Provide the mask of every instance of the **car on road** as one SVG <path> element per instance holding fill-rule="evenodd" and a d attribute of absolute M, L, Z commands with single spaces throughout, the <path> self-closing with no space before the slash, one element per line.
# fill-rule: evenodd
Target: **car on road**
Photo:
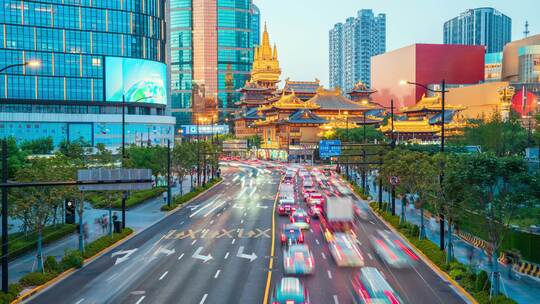
<path fill-rule="evenodd" d="M 310 304 L 309 295 L 307 290 L 298 278 L 290 277 L 286 277 L 281 279 L 281 280 L 274 289 L 273 295 L 270 303 L 275 304 Z"/>
<path fill-rule="evenodd" d="M 373 267 L 362 267 L 358 273 L 353 276 L 352 281 L 353 304 L 370 304 L 374 303 L 389 304 L 399 304 L 404 303 L 396 292 L 392 288 L 377 269 Z"/>
<path fill-rule="evenodd" d="M 297 209 L 297 210 L 293 212 L 290 216 L 290 220 L 291 224 L 293 224 L 298 227 L 305 230 L 310 229 L 310 226 L 311 220 L 308 214 L 302 209 Z"/>
<path fill-rule="evenodd" d="M 292 214 L 297 208 L 295 204 L 295 202 L 293 198 L 282 198 L 284 199 L 280 199 L 280 201 L 277 207 L 277 211 L 280 216 L 286 216 Z"/>
<path fill-rule="evenodd" d="M 285 274 L 294 275 L 306 275 L 314 273 L 314 260 L 313 255 L 308 246 L 304 244 L 296 244 L 288 247 L 284 252 L 283 256 L 283 260 L 284 270 Z"/>
<path fill-rule="evenodd" d="M 349 233 L 345 233 L 339 232 L 340 233 L 335 233 L 329 242 L 329 248 L 332 256 L 338 267 L 359 267 L 364 265 L 364 260 L 360 250 L 355 239 Z"/>
<path fill-rule="evenodd" d="M 304 201 L 308 201 L 307 200 L 311 194 L 317 192 L 317 190 L 313 188 L 303 188 L 302 195 L 303 193 Z"/>
<path fill-rule="evenodd" d="M 391 236 L 390 234 L 380 230 L 377 230 L 378 234 L 370 237 L 371 241 L 374 248 L 379 257 L 383 260 L 389 265 L 396 268 L 403 268 L 413 266 L 411 265 L 420 258 L 406 246 L 397 238 Z"/>
<path fill-rule="evenodd" d="M 298 227 L 292 224 L 287 224 L 283 226 L 281 235 L 280 239 L 281 243 L 281 245 L 287 245 L 285 244 L 291 245 L 293 244 L 304 243 L 304 236 L 302 230 Z"/>
<path fill-rule="evenodd" d="M 325 199 L 323 195 L 319 192 L 310 192 L 308 197 L 305 199 L 306 203 L 311 204 L 318 204 L 323 203 Z"/>

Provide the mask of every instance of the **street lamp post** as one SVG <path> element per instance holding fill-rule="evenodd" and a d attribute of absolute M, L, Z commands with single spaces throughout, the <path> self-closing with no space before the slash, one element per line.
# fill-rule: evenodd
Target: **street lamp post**
<path fill-rule="evenodd" d="M 8 187 L 2 187 L 1 193 L 2 205 L 1 215 L 2 217 L 1 223 L 2 231 L 2 240 L 1 244 L 2 250 L 1 262 L 2 276 L 2 292 L 7 293 L 8 291 L 9 275 L 8 258 L 9 253 L 8 242 Z M 7 184 L 8 180 L 8 148 L 7 139 L 2 139 L 2 174 L 1 179 L 3 184 Z M 0 69 L 0 73 L 14 67 L 22 66 L 39 67 L 40 65 L 40 61 L 30 61 L 19 64 L 14 64 L 6 66 Z"/>
<path fill-rule="evenodd" d="M 431 89 L 426 86 L 422 84 L 411 82 L 405 81 L 401 83 L 403 83 L 412 85 L 419 86 L 429 91 L 436 93 L 441 93 L 441 138 L 440 151 L 443 155 L 445 151 L 445 103 L 446 83 L 444 79 L 441 82 L 441 90 L 437 90 Z M 445 219 L 444 214 L 440 213 L 439 215 L 440 221 L 440 242 L 439 246 L 441 250 L 445 250 Z M 451 260 L 453 257 L 453 251 L 451 223 L 449 223 L 448 228 L 449 232 L 447 254 L 447 259 Z M 444 172 L 445 168 L 444 159 L 440 162 L 440 168 L 439 183 L 441 190 L 441 195 L 444 196 L 442 189 L 444 181 Z"/>
<path fill-rule="evenodd" d="M 167 205 L 170 210 L 171 204 L 171 143 L 170 139 L 171 138 L 167 139 L 167 187 Z"/>

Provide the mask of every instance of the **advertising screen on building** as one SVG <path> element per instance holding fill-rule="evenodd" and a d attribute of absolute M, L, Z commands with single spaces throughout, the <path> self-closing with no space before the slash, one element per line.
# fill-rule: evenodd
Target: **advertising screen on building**
<path fill-rule="evenodd" d="M 121 102 L 123 94 L 126 102 L 139 102 L 144 103 L 167 104 L 167 99 L 166 86 L 167 82 L 166 75 L 166 65 L 162 63 L 153 61 L 138 59 L 114 57 L 106 57 L 105 62 L 106 101 Z"/>

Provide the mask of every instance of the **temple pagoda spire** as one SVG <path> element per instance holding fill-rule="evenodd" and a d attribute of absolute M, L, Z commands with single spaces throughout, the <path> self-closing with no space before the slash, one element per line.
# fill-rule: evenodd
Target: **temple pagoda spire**
<path fill-rule="evenodd" d="M 281 70 L 279 66 L 279 62 L 277 56 L 277 49 L 276 45 L 272 48 L 270 41 L 266 23 L 265 23 L 263 35 L 262 44 L 254 49 L 254 59 L 251 76 L 252 81 L 264 87 L 270 88 L 274 88 L 279 81 L 279 78 L 281 74 Z"/>

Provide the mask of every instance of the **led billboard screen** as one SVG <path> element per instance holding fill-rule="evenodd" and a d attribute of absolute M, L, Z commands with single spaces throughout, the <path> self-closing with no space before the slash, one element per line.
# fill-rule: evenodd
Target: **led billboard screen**
<path fill-rule="evenodd" d="M 139 59 L 115 57 L 106 57 L 105 62 L 106 98 L 107 101 L 121 102 L 124 94 L 126 102 L 139 102 L 144 103 L 167 104 L 166 81 L 166 65 L 162 63 L 153 61 Z"/>

